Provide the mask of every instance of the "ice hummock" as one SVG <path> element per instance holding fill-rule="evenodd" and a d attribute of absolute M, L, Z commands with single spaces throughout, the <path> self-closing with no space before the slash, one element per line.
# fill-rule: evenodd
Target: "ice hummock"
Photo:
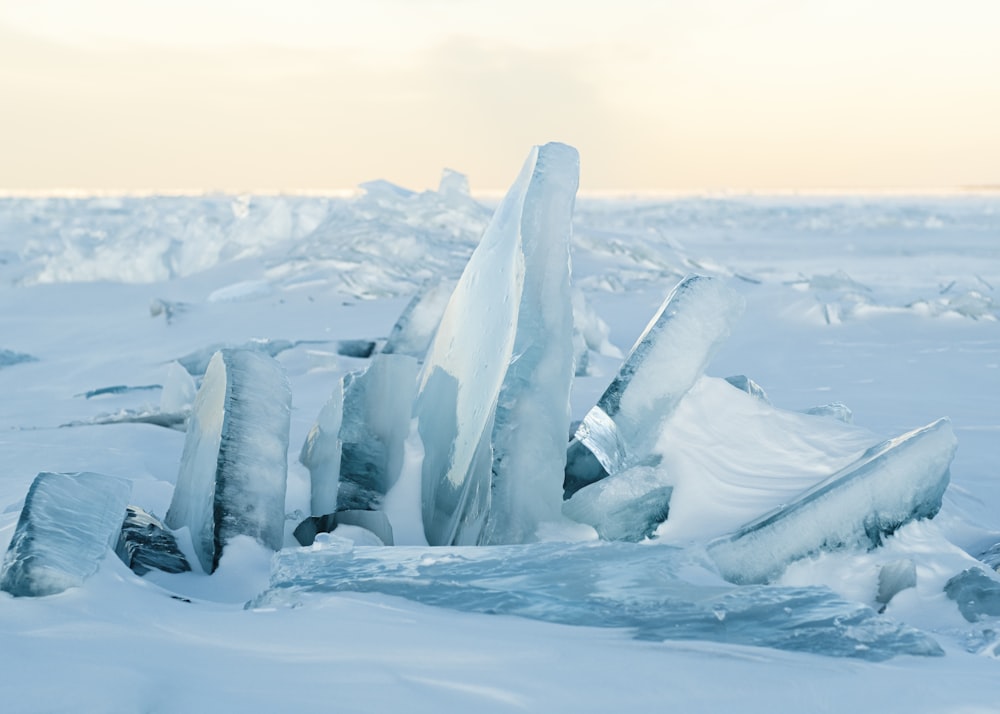
<path fill-rule="evenodd" d="M 568 449 L 564 483 L 566 499 L 586 485 L 638 463 L 651 453 L 659 436 L 661 426 L 702 373 L 716 350 L 725 340 L 744 309 L 744 299 L 718 279 L 691 274 L 672 290 L 633 347 L 615 378 L 594 407 L 587 413 Z"/>
<path fill-rule="evenodd" d="M 165 521 L 173 530 L 188 526 L 196 554 L 205 572 L 214 572 L 226 542 L 236 535 L 248 535 L 276 551 L 282 546 L 287 468 L 287 454 L 291 392 L 283 369 L 273 358 L 254 350 L 224 349 L 212 357 L 197 395 L 187 431 L 176 488 Z"/>
<path fill-rule="evenodd" d="M 248 604 L 249 608 L 293 605 L 331 593 L 354 592 L 381 593 L 458 611 L 517 616 L 575 626 L 626 628 L 639 640 L 701 640 L 879 661 L 898 655 L 940 656 L 944 652 L 928 634 L 875 613 L 869 606 L 843 599 L 825 587 L 732 586 L 717 579 L 693 552 L 679 548 L 623 543 L 539 543 L 510 546 L 452 548 L 440 554 L 427 547 L 398 546 L 394 548 L 353 547 L 346 539 L 332 537 L 320 547 L 282 551 L 273 559 L 270 588 Z"/>
<path fill-rule="evenodd" d="M 735 375 L 724 378 L 729 384 L 744 392 L 765 404 L 771 403 L 764 389 L 757 383 L 745 375 Z"/>
<path fill-rule="evenodd" d="M 37 475 L 28 491 L 14 534 L 6 552 L 0 574 L 0 589 L 17 596 L 39 596 L 55 594 L 80 585 L 98 570 L 100 562 L 110 548 L 114 547 L 124 520 L 132 486 L 128 480 L 91 472 L 69 473 L 42 472 Z"/>
<path fill-rule="evenodd" d="M 708 551 L 725 578 L 736 583 L 764 583 L 779 575 L 790 562 L 820 551 L 848 547 L 874 548 L 881 544 L 882 538 L 910 520 L 933 517 L 940 509 L 942 496 L 949 482 L 949 468 L 957 444 L 948 419 L 941 419 L 929 425 L 871 447 L 858 459 L 804 493 L 795 500 L 745 525 L 732 534 L 709 543 Z"/>
<path fill-rule="evenodd" d="M 497 402 L 513 354 L 525 273 L 522 236 L 537 230 L 529 221 L 545 226 L 556 221 L 557 207 L 565 204 L 568 187 L 575 184 L 577 154 L 568 146 L 551 144 L 533 148 L 514 184 L 499 205 L 481 241 L 471 257 L 449 301 L 423 367 L 414 413 L 425 456 L 421 468 L 423 524 L 427 541 L 433 545 L 477 543 L 489 509 L 493 460 L 491 443 Z"/>
<path fill-rule="evenodd" d="M 483 545 L 519 543 L 532 540 L 540 523 L 559 518 L 566 453 L 566 434 L 570 419 L 570 391 L 574 375 L 573 310 L 570 289 L 570 243 L 573 208 L 579 180 L 579 156 L 574 148 L 561 144 L 549 144 L 539 149 L 534 173 L 525 197 L 520 226 L 520 241 L 524 259 L 524 275 L 512 358 L 499 393 L 491 440 L 493 452 L 491 503 L 480 541 Z"/>

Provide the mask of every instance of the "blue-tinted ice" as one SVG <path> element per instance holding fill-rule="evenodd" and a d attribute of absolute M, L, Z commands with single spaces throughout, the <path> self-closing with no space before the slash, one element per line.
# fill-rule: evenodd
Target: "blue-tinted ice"
<path fill-rule="evenodd" d="M 54 594 L 83 584 L 84 580 L 96 572 L 107 551 L 115 545 L 124 519 L 131 491 L 131 482 L 120 478 L 89 472 L 71 474 L 43 472 L 37 475 L 29 490 L 12 539 L 8 547 L 0 574 L 0 588 L 16 596 L 38 596 Z"/>
<path fill-rule="evenodd" d="M 533 149 L 514 184 L 502 200 L 452 294 L 425 361 L 413 413 L 424 452 L 421 469 L 423 526 L 427 541 L 433 545 L 478 543 L 490 509 L 493 456 L 492 441 L 497 402 L 512 360 L 525 277 L 525 256 L 522 236 L 545 230 L 569 231 L 560 224 L 569 193 L 569 206 L 576 183 L 576 151 L 567 146 L 551 144 Z M 565 425 L 547 424 L 540 437 L 555 429 L 564 430 Z M 535 363 L 538 358 L 530 355 L 527 362 Z"/>
<path fill-rule="evenodd" d="M 718 279 L 694 275 L 685 278 L 671 291 L 632 349 L 615 378 L 594 407 L 586 415 L 567 451 L 564 488 L 567 499 L 584 486 L 636 464 L 650 455 L 660 434 L 660 427 L 700 376 L 716 350 L 728 336 L 744 308 L 744 299 Z"/>
<path fill-rule="evenodd" d="M 273 358 L 256 351 L 226 349 L 216 354 L 210 362 L 196 400 L 187 431 L 177 484 L 165 522 L 172 528 L 188 527 L 196 553 L 205 572 L 214 572 L 227 540 L 238 535 L 248 535 L 276 551 L 282 546 L 283 536 L 291 391 L 283 369 Z"/>
<path fill-rule="evenodd" d="M 703 640 L 882 661 L 900 654 L 941 656 L 942 650 L 928 634 L 878 615 L 865 605 L 844 600 L 825 587 L 732 586 L 714 578 L 695 553 L 671 547 L 616 543 L 543 543 L 515 546 L 435 549 L 426 547 L 354 548 L 344 540 L 332 538 L 324 548 L 285 550 L 274 558 L 270 588 L 249 604 L 250 608 L 292 605 L 326 593 L 369 592 L 402 597 L 429 605 L 469 612 L 510 615 L 569 625 L 627 628 L 640 640 Z M 680 574 L 692 574 L 697 582 L 686 581 Z"/>
<path fill-rule="evenodd" d="M 870 448 L 858 459 L 804 493 L 795 500 L 745 525 L 732 534 L 709 543 L 708 551 L 726 579 L 739 583 L 763 583 L 780 574 L 789 563 L 817 552 L 847 547 L 874 548 L 881 544 L 882 538 L 911 520 L 932 517 L 940 510 L 942 496 L 949 482 L 949 469 L 957 444 L 948 419 L 941 420 Z"/>

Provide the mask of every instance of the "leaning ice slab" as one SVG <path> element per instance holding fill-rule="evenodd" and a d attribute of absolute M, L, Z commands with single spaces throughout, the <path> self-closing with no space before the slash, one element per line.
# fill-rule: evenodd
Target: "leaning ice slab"
<path fill-rule="evenodd" d="M 940 509 L 942 496 L 949 482 L 949 466 L 958 446 L 948 419 L 941 420 L 870 448 L 858 459 L 800 496 L 793 502 L 777 509 L 745 525 L 732 534 L 709 543 L 708 551 L 725 578 L 735 583 L 763 583 L 780 574 L 789 563 L 819 551 L 848 547 L 874 548 L 881 544 L 882 538 L 910 520 L 933 517 Z"/>
<path fill-rule="evenodd" d="M 541 226 L 551 225 L 547 205 L 560 206 L 576 172 L 576 151 L 561 145 L 550 144 L 532 149 L 517 179 L 499 205 L 476 250 L 471 257 L 449 301 L 423 367 L 413 414 L 425 454 L 421 468 L 423 525 L 427 541 L 433 545 L 477 543 L 490 507 L 492 456 L 491 440 L 497 401 L 512 358 L 524 283 L 525 265 L 522 236 L 536 229 L 529 221 L 540 221 Z"/>
<path fill-rule="evenodd" d="M 237 349 L 217 352 L 210 361 L 189 422 L 176 488 L 166 519 L 167 525 L 174 529 L 188 526 L 196 554 L 205 572 L 214 572 L 226 541 L 237 535 L 248 535 L 276 551 L 282 547 L 287 469 L 287 454 L 291 392 L 283 370 L 273 358 L 256 351 Z"/>
<path fill-rule="evenodd" d="M 16 596 L 38 596 L 54 594 L 79 585 L 96 572 L 107 551 L 115 545 L 124 519 L 131 491 L 131 483 L 127 480 L 90 472 L 69 474 L 44 472 L 37 475 L 29 490 L 15 531 L 6 553 L 0 575 L 0 588 Z"/>
<path fill-rule="evenodd" d="M 693 275 L 685 278 L 673 289 L 634 346 L 614 379 L 595 406 L 585 417 L 568 449 L 565 476 L 565 492 L 567 499 L 581 487 L 635 464 L 649 455 L 656 443 L 661 425 L 700 376 L 716 350 L 728 336 L 744 309 L 744 299 L 718 279 Z"/>
<path fill-rule="evenodd" d="M 540 148 L 521 218 L 520 235 L 524 261 L 524 277 L 511 362 L 500 390 L 492 436 L 493 457 L 490 511 L 480 541 L 483 545 L 519 543 L 531 540 L 540 523 L 558 519 L 562 500 L 562 478 L 566 456 L 566 435 L 570 418 L 570 391 L 574 374 L 573 312 L 570 288 L 570 242 L 573 208 L 579 180 L 579 156 L 574 148 L 561 144 L 549 144 Z"/>
<path fill-rule="evenodd" d="M 639 640 L 702 640 L 880 661 L 900 654 L 933 656 L 944 653 L 928 634 L 876 614 L 870 607 L 845 600 L 824 587 L 733 586 L 713 577 L 699 555 L 679 548 L 625 543 L 537 543 L 514 546 L 451 548 L 441 554 L 427 547 L 354 548 L 345 540 L 331 536 L 324 546 L 282 551 L 273 559 L 270 588 L 248 605 L 252 608 L 302 604 L 341 592 L 375 592 L 460 611 L 518 616 L 567 625 L 626 628 Z"/>
<path fill-rule="evenodd" d="M 453 282 L 441 280 L 425 284 L 406 306 L 394 325 L 382 350 L 383 353 L 403 354 L 422 359 L 426 353 L 441 320 L 454 286 Z"/>

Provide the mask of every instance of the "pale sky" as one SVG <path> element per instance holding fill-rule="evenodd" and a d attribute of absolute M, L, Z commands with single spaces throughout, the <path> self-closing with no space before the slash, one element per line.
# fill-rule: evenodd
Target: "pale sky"
<path fill-rule="evenodd" d="M 416 189 L 434 187 L 444 166 L 467 173 L 475 191 L 503 189 L 513 180 L 531 144 L 560 139 L 580 149 L 583 190 L 658 191 L 816 189 L 933 189 L 1000 184 L 1000 0 L 351 0 L 0 0 L 0 190 L 335 190 L 380 177 Z"/>

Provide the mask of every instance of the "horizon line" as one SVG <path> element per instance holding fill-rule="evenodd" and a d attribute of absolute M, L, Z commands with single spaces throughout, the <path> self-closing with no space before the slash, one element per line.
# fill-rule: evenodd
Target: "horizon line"
<path fill-rule="evenodd" d="M 1000 184 L 973 184 L 948 187 L 903 188 L 897 187 L 863 188 L 833 187 L 809 188 L 691 188 L 669 189 L 583 189 L 578 191 L 577 196 L 584 199 L 664 199 L 702 197 L 716 198 L 735 197 L 809 197 L 838 196 L 933 197 L 991 195 L 1000 194 Z M 0 188 L 0 199 L 29 199 L 62 198 L 70 199 L 109 198 L 203 197 L 216 196 L 307 197 L 352 199 L 366 194 L 363 185 L 351 188 L 225 189 L 218 188 L 204 189 L 92 189 L 61 187 L 46 189 L 14 189 Z M 509 189 L 482 189 L 470 191 L 471 197 L 492 200 L 502 198 Z M 435 189 L 417 190 L 399 186 L 417 195 Z"/>

